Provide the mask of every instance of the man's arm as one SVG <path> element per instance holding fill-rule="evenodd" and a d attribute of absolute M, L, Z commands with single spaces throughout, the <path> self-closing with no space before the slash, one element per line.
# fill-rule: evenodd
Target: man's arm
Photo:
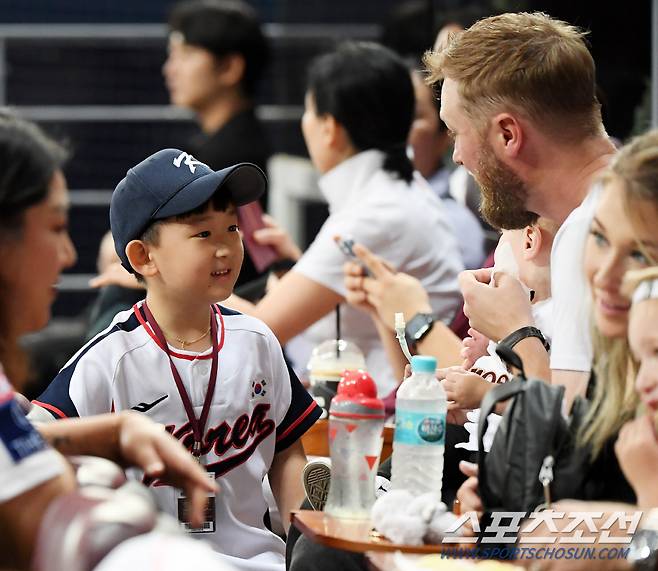
<path fill-rule="evenodd" d="M 270 485 L 280 513 L 284 529 L 287 534 L 290 524 L 290 514 L 292 510 L 299 509 L 304 499 L 305 495 L 301 477 L 302 471 L 307 461 L 301 440 L 298 440 L 287 448 L 275 454 L 273 461 L 268 474 Z"/>
<path fill-rule="evenodd" d="M 518 342 L 513 349 L 519 355 L 522 360 L 527 377 L 541 379 L 549 383 L 552 379 L 551 372 L 549 365 L 549 356 L 541 341 L 535 337 L 528 337 Z"/>

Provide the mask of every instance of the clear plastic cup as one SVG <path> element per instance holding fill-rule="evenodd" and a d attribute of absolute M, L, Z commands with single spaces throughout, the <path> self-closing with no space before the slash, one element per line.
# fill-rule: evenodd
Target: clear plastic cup
<path fill-rule="evenodd" d="M 310 391 L 315 400 L 324 410 L 322 418 L 327 418 L 331 402 L 337 391 L 338 384 L 345 370 L 365 370 L 365 358 L 362 352 L 355 343 L 344 340 L 331 339 L 323 342 L 313 349 L 307 368 L 309 372 Z"/>

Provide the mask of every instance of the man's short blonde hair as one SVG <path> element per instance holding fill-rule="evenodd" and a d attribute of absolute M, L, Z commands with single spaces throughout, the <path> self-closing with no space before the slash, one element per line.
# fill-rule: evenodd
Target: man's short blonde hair
<path fill-rule="evenodd" d="M 457 82 L 464 110 L 482 127 L 486 119 L 496 112 L 508 110 L 520 113 L 547 132 L 562 139 L 571 139 L 598 135 L 603 132 L 599 102 L 596 96 L 595 65 L 584 39 L 585 33 L 562 21 L 556 20 L 543 13 L 508 13 L 483 19 L 464 31 L 453 34 L 443 50 L 426 53 L 425 62 L 429 73 L 428 82 L 432 84 L 447 78 Z"/>

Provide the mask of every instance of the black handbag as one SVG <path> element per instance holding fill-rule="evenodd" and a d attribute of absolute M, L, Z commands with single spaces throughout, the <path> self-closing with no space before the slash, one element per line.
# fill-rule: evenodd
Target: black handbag
<path fill-rule="evenodd" d="M 485 513 L 500 511 L 531 512 L 540 506 L 560 499 L 581 497 L 590 454 L 589 447 L 577 446 L 576 435 L 582 425 L 589 403 L 580 397 L 575 398 L 569 420 L 561 414 L 564 386 L 550 385 L 540 380 L 527 380 L 521 359 L 510 348 L 500 346 L 496 349 L 500 358 L 521 372 L 514 379 L 491 390 L 482 401 L 478 432 L 479 490 Z M 496 431 L 489 453 L 484 453 L 483 440 L 488 424 L 488 415 L 494 411 L 497 404 L 511 399 Z"/>

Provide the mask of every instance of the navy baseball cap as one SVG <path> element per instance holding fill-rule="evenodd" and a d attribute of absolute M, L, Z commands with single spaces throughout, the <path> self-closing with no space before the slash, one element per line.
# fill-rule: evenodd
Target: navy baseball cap
<path fill-rule="evenodd" d="M 240 206 L 255 201 L 265 192 L 267 181 L 263 171 L 252 163 L 240 163 L 216 172 L 184 151 L 176 149 L 162 149 L 127 171 L 124 179 L 120 181 L 112 195 L 110 209 L 110 223 L 116 251 L 124 267 L 134 274 L 125 252 L 128 243 L 140 237 L 152 222 L 187 213 L 207 202 L 220 188 L 231 194 L 231 203 Z"/>

